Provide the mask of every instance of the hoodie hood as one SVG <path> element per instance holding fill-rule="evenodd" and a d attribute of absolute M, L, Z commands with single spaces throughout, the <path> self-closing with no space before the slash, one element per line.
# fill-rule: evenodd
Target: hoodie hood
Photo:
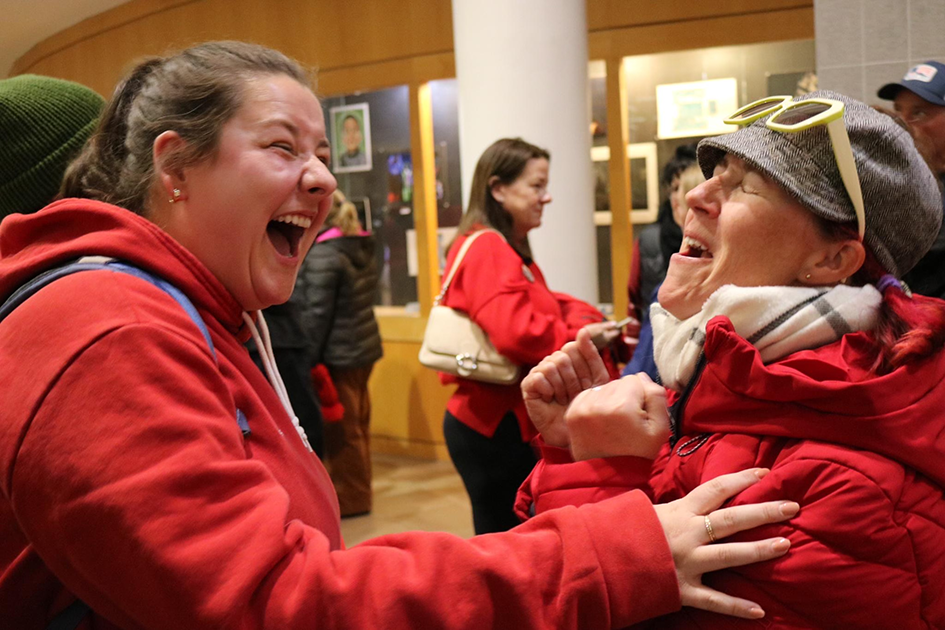
<path fill-rule="evenodd" d="M 86 255 L 108 256 L 128 262 L 156 274 L 182 290 L 200 310 L 206 311 L 221 322 L 234 334 L 243 326 L 241 306 L 214 276 L 187 250 L 152 222 L 127 210 L 101 202 L 83 199 L 62 199 L 31 215 L 9 215 L 0 225 L 0 299 L 5 299 L 20 286 L 43 271 Z"/>
<path fill-rule="evenodd" d="M 945 351 L 922 361 L 880 376 L 869 373 L 877 354 L 870 334 L 865 332 L 845 335 L 841 340 L 817 349 L 798 352 L 770 365 L 764 365 L 756 348 L 736 333 L 729 319 L 720 316 L 710 321 L 706 330 L 705 367 L 694 386 L 683 413 L 682 428 L 685 434 L 720 432 L 817 440 L 875 452 L 915 469 L 945 486 L 945 418 L 940 411 L 945 405 Z"/>

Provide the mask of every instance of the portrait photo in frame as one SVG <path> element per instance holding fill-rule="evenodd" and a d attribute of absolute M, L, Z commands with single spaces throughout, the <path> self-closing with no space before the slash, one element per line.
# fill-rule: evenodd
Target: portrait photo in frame
<path fill-rule="evenodd" d="M 659 170 L 657 164 L 657 145 L 653 142 L 627 144 L 627 155 L 630 167 L 631 185 L 631 224 L 646 224 L 654 222 L 657 218 L 659 207 Z M 595 226 L 611 225 L 612 217 L 609 206 L 609 181 L 608 162 L 610 158 L 610 148 L 605 146 L 591 148 L 591 158 L 597 178 L 597 188 L 602 192 L 598 195 L 604 203 L 598 203 L 595 209 Z"/>
<path fill-rule="evenodd" d="M 332 149 L 333 159 L 333 171 L 337 173 L 368 171 L 372 169 L 371 129 L 370 124 L 369 105 L 365 103 L 351 104 L 330 108 L 330 119 L 334 142 Z"/>

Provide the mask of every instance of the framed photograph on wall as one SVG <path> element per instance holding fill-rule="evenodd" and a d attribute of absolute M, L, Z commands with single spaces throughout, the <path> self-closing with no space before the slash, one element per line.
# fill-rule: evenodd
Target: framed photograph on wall
<path fill-rule="evenodd" d="M 657 161 L 657 145 L 653 142 L 633 143 L 627 146 L 627 155 L 629 160 L 631 183 L 631 224 L 647 224 L 656 221 L 659 209 L 659 177 Z M 591 148 L 591 157 L 598 179 L 597 188 L 603 190 L 602 201 L 606 202 L 607 210 L 602 210 L 603 204 L 598 202 L 595 214 L 595 225 L 611 225 L 612 217 L 609 208 L 609 188 L 607 162 L 610 158 L 609 146 Z"/>
<path fill-rule="evenodd" d="M 657 85 L 657 135 L 659 139 L 717 135 L 734 131 L 736 127 L 722 123 L 722 119 L 738 109 L 737 80 L 732 78 L 692 82 Z"/>
<path fill-rule="evenodd" d="M 631 191 L 631 222 L 635 224 L 644 224 L 656 221 L 659 209 L 659 184 L 656 143 L 655 142 L 628 144 L 628 156 L 630 163 Z"/>
<path fill-rule="evenodd" d="M 330 108 L 330 122 L 334 140 L 333 153 L 333 171 L 338 173 L 368 171 L 372 169 L 371 133 L 369 107 L 367 103 L 351 104 Z"/>

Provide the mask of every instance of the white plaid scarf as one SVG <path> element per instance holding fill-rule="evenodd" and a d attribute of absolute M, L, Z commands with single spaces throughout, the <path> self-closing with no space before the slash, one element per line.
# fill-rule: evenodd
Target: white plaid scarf
<path fill-rule="evenodd" d="M 857 287 L 838 285 L 834 287 L 740 287 L 726 284 L 711 295 L 699 313 L 685 320 L 678 320 L 657 303 L 653 304 L 650 312 L 654 338 L 654 358 L 664 386 L 681 392 L 690 381 L 704 346 L 707 322 L 714 317 L 724 315 L 732 321 L 735 331 L 758 349 L 762 360 L 766 364 L 801 350 L 819 347 L 837 340 L 847 333 L 872 329 L 876 324 L 882 296 L 872 285 Z"/>

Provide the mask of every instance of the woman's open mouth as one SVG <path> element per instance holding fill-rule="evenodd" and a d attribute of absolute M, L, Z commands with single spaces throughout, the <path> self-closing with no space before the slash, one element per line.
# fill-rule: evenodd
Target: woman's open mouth
<path fill-rule="evenodd" d="M 706 245 L 698 241 L 691 237 L 684 237 L 682 243 L 680 250 L 680 255 L 691 258 L 705 258 L 712 259 L 713 255 Z"/>
<path fill-rule="evenodd" d="M 267 226 L 267 234 L 272 245 L 280 255 L 287 257 L 296 257 L 299 252 L 299 245 L 305 230 L 312 225 L 312 219 L 303 215 L 292 214 L 281 216 L 269 222 Z"/>

